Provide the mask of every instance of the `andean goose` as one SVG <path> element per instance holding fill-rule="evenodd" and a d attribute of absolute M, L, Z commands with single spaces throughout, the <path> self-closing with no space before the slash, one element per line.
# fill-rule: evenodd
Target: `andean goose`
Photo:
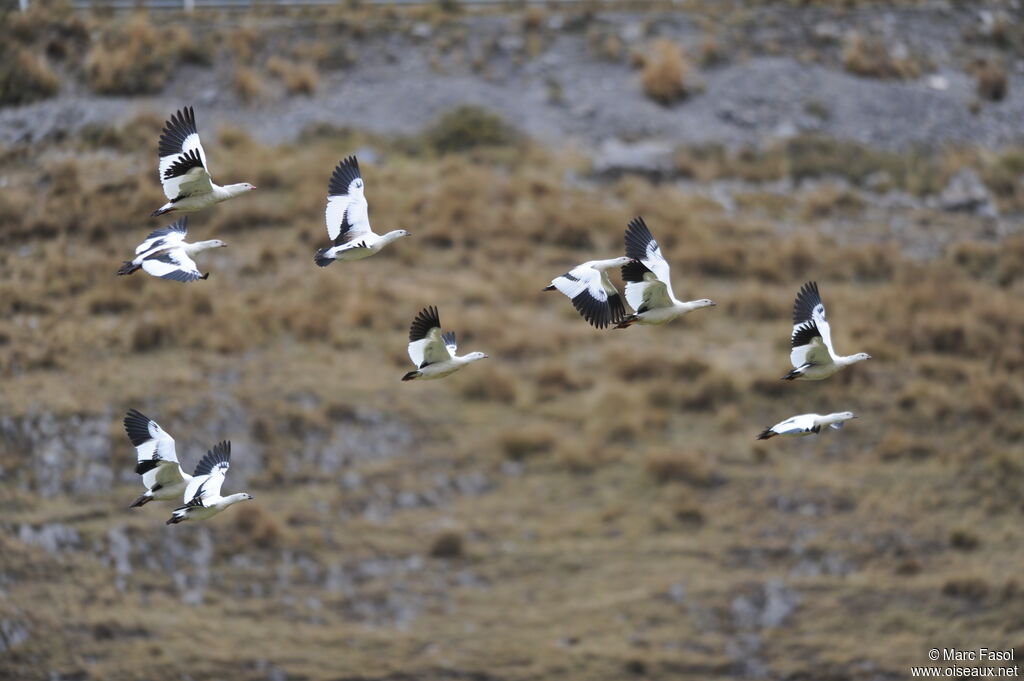
<path fill-rule="evenodd" d="M 625 314 L 625 308 L 621 296 L 607 274 L 609 269 L 625 265 L 632 260 L 628 257 L 620 257 L 612 259 L 588 261 L 577 266 L 565 274 L 555 278 L 543 291 L 557 290 L 571 299 L 574 306 L 581 316 L 596 328 L 605 328 L 611 323 L 618 323 Z"/>
<path fill-rule="evenodd" d="M 757 439 L 762 440 L 771 438 L 778 435 L 787 436 L 803 436 L 818 433 L 824 425 L 836 429 L 841 429 L 846 421 L 858 417 L 850 411 L 822 415 L 813 413 L 794 416 L 762 431 Z"/>
<path fill-rule="evenodd" d="M 163 501 L 181 498 L 192 476 L 182 471 L 176 455 L 174 439 L 161 428 L 158 423 L 134 409 L 129 409 L 123 421 L 125 430 L 137 452 L 137 464 L 135 470 L 142 478 L 146 491 L 131 504 L 132 508 L 141 506 L 155 499 Z"/>
<path fill-rule="evenodd" d="M 165 524 L 175 524 L 188 520 L 204 520 L 220 513 L 236 503 L 254 498 L 247 493 L 237 493 L 223 497 L 220 493 L 230 461 L 231 447 L 229 441 L 224 441 L 215 445 L 199 462 L 185 490 L 184 496 L 185 504 L 173 510 L 171 518 Z"/>
<path fill-rule="evenodd" d="M 846 366 L 872 358 L 866 352 L 847 356 L 839 356 L 834 353 L 825 308 L 821 300 L 816 282 L 811 281 L 804 284 L 799 291 L 794 304 L 793 317 L 794 325 L 791 338 L 791 362 L 794 369 L 781 378 L 785 380 L 822 380 L 834 374 Z"/>
<path fill-rule="evenodd" d="M 225 242 L 218 240 L 208 240 L 189 244 L 184 241 L 187 231 L 187 218 L 182 218 L 171 225 L 153 231 L 147 237 L 135 250 L 136 256 L 133 260 L 125 262 L 117 272 L 118 275 L 129 275 L 141 268 L 151 275 L 156 277 L 183 282 L 189 282 L 199 279 L 208 279 L 209 273 L 201 274 L 191 256 L 208 249 L 226 247 Z"/>
<path fill-rule="evenodd" d="M 431 306 L 421 310 L 410 326 L 408 353 L 417 369 L 403 375 L 402 381 L 439 379 L 452 374 L 468 364 L 489 357 L 481 352 L 472 352 L 463 356 L 456 355 L 457 349 L 455 333 L 451 332 L 442 334 L 437 307 Z"/>
<path fill-rule="evenodd" d="M 709 298 L 686 302 L 680 301 L 674 295 L 671 283 L 669 265 L 662 254 L 659 246 L 642 217 L 636 217 L 629 223 L 625 236 L 626 256 L 633 259 L 622 267 L 622 275 L 625 282 L 625 297 L 636 313 L 626 315 L 615 328 L 626 328 L 635 323 L 651 325 L 663 324 L 696 309 L 716 305 Z"/>
<path fill-rule="evenodd" d="M 372 256 L 389 243 L 410 233 L 403 229 L 394 230 L 379 236 L 371 230 L 368 217 L 368 205 L 364 195 L 364 182 L 355 156 L 349 156 L 337 165 L 329 181 L 326 214 L 327 231 L 334 244 L 331 248 L 320 248 L 313 257 L 319 267 L 325 267 L 337 260 L 346 261 L 358 260 Z"/>
<path fill-rule="evenodd" d="M 152 213 L 153 217 L 172 212 L 190 212 L 197 211 L 255 189 L 253 185 L 245 182 L 222 186 L 213 183 L 208 170 L 206 158 L 196 127 L 193 107 L 186 107 L 175 113 L 166 123 L 159 140 L 159 177 L 168 202 Z"/>

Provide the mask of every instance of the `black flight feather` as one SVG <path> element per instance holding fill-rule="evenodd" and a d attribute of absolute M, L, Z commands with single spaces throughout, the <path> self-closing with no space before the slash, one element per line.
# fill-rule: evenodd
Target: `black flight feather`
<path fill-rule="evenodd" d="M 339 162 L 333 172 L 329 182 L 328 191 L 328 196 L 344 196 L 348 195 L 351 182 L 356 179 L 361 179 L 361 175 L 357 160 L 355 156 L 350 156 Z"/>
<path fill-rule="evenodd" d="M 644 275 L 652 271 L 638 260 L 634 260 L 622 266 L 621 271 L 623 280 L 629 283 L 639 283 L 644 281 Z"/>
<path fill-rule="evenodd" d="M 230 441 L 222 441 L 214 446 L 211 450 L 207 452 L 196 466 L 193 476 L 196 477 L 204 475 L 209 475 L 215 468 L 222 467 L 226 469 L 230 464 L 231 446 Z"/>
<path fill-rule="evenodd" d="M 607 327 L 611 316 L 609 306 L 607 300 L 601 301 L 594 298 L 591 294 L 589 290 L 585 290 L 572 299 L 574 306 L 584 319 L 596 328 L 602 329 Z"/>
<path fill-rule="evenodd" d="M 813 280 L 804 284 L 799 291 L 794 303 L 793 314 L 793 323 L 798 324 L 813 318 L 813 312 L 816 306 L 822 304 L 818 289 L 818 285 Z"/>
<path fill-rule="evenodd" d="M 412 342 L 424 339 L 433 328 L 440 328 L 440 322 L 437 308 L 434 306 L 430 306 L 421 310 L 410 326 L 409 341 Z"/>
<path fill-rule="evenodd" d="M 648 253 L 648 246 L 651 242 L 655 242 L 655 248 L 658 247 L 654 239 L 643 218 L 638 216 L 629 222 L 625 235 L 625 240 L 626 256 L 636 260 L 645 259 Z"/>
<path fill-rule="evenodd" d="M 198 149 L 192 149 L 183 155 L 167 168 L 163 177 L 164 180 L 182 176 L 196 168 L 204 168 Z M 176 200 L 181 198 L 179 195 Z"/>
<path fill-rule="evenodd" d="M 153 439 L 149 431 L 149 424 L 153 421 L 140 412 L 134 409 L 129 409 L 123 421 L 126 433 L 134 446 L 139 446 L 152 439 Z"/>
<path fill-rule="evenodd" d="M 135 468 L 135 474 L 142 475 L 158 467 L 160 459 L 156 458 L 151 459 L 138 462 Z"/>
<path fill-rule="evenodd" d="M 453 331 L 442 334 L 442 341 L 446 346 L 451 345 L 456 345 L 456 335 L 454 331 Z"/>
<path fill-rule="evenodd" d="M 814 321 L 808 321 L 797 327 L 794 332 L 791 339 L 791 347 L 794 348 L 810 345 L 816 337 L 820 337 L 820 331 Z"/>
<path fill-rule="evenodd" d="M 172 115 L 165 125 L 159 141 L 158 149 L 160 157 L 170 156 L 181 152 L 185 141 L 189 135 L 197 133 L 193 109 L 189 106 L 182 109 Z"/>
<path fill-rule="evenodd" d="M 187 218 L 183 217 L 174 223 L 165 227 L 159 228 L 153 231 L 146 237 L 145 241 L 160 237 L 166 236 L 172 233 L 179 233 L 183 235 L 187 234 Z"/>

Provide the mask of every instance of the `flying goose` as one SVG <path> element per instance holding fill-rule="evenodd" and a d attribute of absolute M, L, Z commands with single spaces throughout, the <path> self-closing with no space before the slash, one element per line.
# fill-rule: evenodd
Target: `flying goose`
<path fill-rule="evenodd" d="M 220 493 L 230 462 L 231 446 L 229 441 L 224 441 L 215 445 L 199 462 L 184 492 L 185 504 L 173 510 L 171 518 L 165 524 L 175 524 L 188 520 L 205 520 L 220 513 L 236 503 L 254 498 L 247 493 L 236 493 L 223 497 Z"/>
<path fill-rule="evenodd" d="M 834 429 L 841 429 L 846 421 L 858 417 L 850 411 L 822 415 L 814 413 L 804 414 L 791 417 L 773 426 L 762 431 L 756 439 L 761 440 L 768 439 L 778 435 L 787 436 L 804 436 L 818 433 L 824 425 Z"/>
<path fill-rule="evenodd" d="M 442 333 L 437 307 L 431 306 L 420 311 L 410 326 L 408 353 L 417 369 L 403 375 L 402 381 L 439 379 L 452 374 L 468 364 L 489 357 L 481 352 L 472 352 L 463 356 L 456 355 L 457 349 L 455 332 Z"/>
<path fill-rule="evenodd" d="M 557 290 L 572 300 L 574 306 L 581 316 L 596 328 L 603 329 L 611 323 L 618 323 L 626 313 L 621 296 L 607 274 L 607 270 L 624 265 L 632 261 L 630 257 L 619 257 L 614 259 L 587 261 L 577 266 L 568 272 L 552 280 L 551 284 L 542 290 L 546 291 Z"/>
<path fill-rule="evenodd" d="M 675 297 L 672 289 L 669 265 L 663 256 L 659 246 L 642 217 L 636 217 L 629 223 L 625 235 L 626 254 L 632 261 L 622 266 L 622 275 L 625 282 L 625 298 L 636 312 L 623 317 L 615 328 L 626 328 L 635 323 L 651 325 L 663 324 L 696 309 L 716 305 L 710 299 L 702 299 L 684 303 Z"/>
<path fill-rule="evenodd" d="M 364 182 L 355 156 L 349 156 L 337 164 L 329 181 L 326 220 L 328 234 L 334 243 L 332 247 L 319 249 L 313 257 L 319 267 L 326 267 L 336 260 L 351 261 L 363 259 L 374 255 L 390 242 L 410 234 L 404 229 L 393 230 L 381 236 L 372 231 L 368 217 L 368 205 L 364 195 Z"/>
<path fill-rule="evenodd" d="M 165 501 L 180 498 L 193 477 L 182 471 L 176 455 L 174 439 L 161 428 L 158 423 L 134 409 L 129 409 L 123 421 L 125 430 L 137 453 L 136 473 L 142 476 L 146 491 L 131 504 L 130 508 L 139 507 L 153 500 Z"/>
<path fill-rule="evenodd" d="M 133 260 L 125 261 L 116 274 L 121 275 L 129 275 L 141 268 L 151 275 L 156 277 L 183 282 L 189 282 L 199 279 L 208 279 L 209 273 L 201 274 L 191 256 L 203 251 L 228 246 L 221 240 L 208 240 L 189 244 L 184 241 L 187 231 L 187 218 L 183 217 L 171 225 L 152 231 L 135 250 L 136 256 Z"/>
<path fill-rule="evenodd" d="M 208 170 L 206 158 L 196 127 L 193 107 L 186 107 L 175 113 L 166 123 L 159 140 L 159 177 L 168 202 L 152 213 L 153 217 L 172 212 L 195 212 L 254 189 L 253 185 L 245 182 L 222 186 L 213 183 Z"/>
<path fill-rule="evenodd" d="M 821 300 L 816 282 L 811 281 L 804 284 L 799 291 L 794 304 L 793 317 L 794 325 L 791 338 L 792 348 L 790 358 L 794 369 L 781 378 L 785 380 L 822 380 L 834 374 L 846 366 L 872 358 L 868 353 L 859 353 L 847 356 L 837 356 L 833 349 L 825 307 Z"/>

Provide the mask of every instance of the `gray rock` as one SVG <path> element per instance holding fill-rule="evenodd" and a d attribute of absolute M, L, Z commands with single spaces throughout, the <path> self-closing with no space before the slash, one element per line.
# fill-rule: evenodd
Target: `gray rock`
<path fill-rule="evenodd" d="M 672 173 L 675 167 L 674 155 L 675 149 L 674 145 L 666 140 L 650 139 L 637 142 L 625 142 L 617 138 L 609 138 L 600 145 L 593 162 L 593 169 L 596 174 L 604 176 L 615 176 L 627 173 L 636 173 L 655 176 L 666 176 Z"/>
<path fill-rule="evenodd" d="M 937 207 L 947 211 L 968 212 L 985 217 L 996 218 L 999 214 L 997 206 L 993 197 L 976 172 L 970 168 L 966 168 L 959 171 L 952 177 L 945 188 L 933 203 Z"/>

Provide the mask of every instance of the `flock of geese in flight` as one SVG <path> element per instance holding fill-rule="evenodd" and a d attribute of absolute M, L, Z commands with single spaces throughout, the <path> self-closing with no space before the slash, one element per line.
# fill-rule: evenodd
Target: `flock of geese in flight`
<path fill-rule="evenodd" d="M 581 316 L 597 329 L 664 324 L 697 309 L 715 306 L 711 299 L 681 301 L 672 289 L 669 264 L 642 216 L 631 220 L 625 233 L 625 256 L 587 261 L 554 278 L 544 290 L 555 290 L 568 297 Z M 147 490 L 130 506 L 137 507 L 154 500 L 185 502 L 173 510 L 167 524 L 206 519 L 251 496 L 245 492 L 222 496 L 221 489 L 230 464 L 231 442 L 220 442 L 204 455 L 191 476 L 183 471 L 177 457 L 174 440 L 156 421 L 131 408 L 124 419 L 125 430 L 137 453 L 136 471 Z M 168 201 L 151 215 L 155 216 L 195 212 L 256 189 L 249 182 L 220 186 L 212 181 L 191 106 L 176 112 L 167 122 L 159 140 L 159 177 Z M 401 229 L 378 235 L 371 229 L 363 181 L 356 157 L 350 156 L 338 163 L 329 180 L 325 219 L 331 246 L 316 251 L 314 261 L 319 267 L 367 258 L 410 233 Z M 788 380 L 823 380 L 850 365 L 870 358 L 869 354 L 838 355 L 833 348 L 827 314 L 815 281 L 803 284 L 794 302 L 790 360 L 794 368 L 781 378 Z M 116 274 L 129 275 L 140 269 L 155 277 L 182 282 L 206 279 L 210 273 L 201 273 L 193 257 L 204 251 L 227 246 L 218 239 L 186 243 L 187 218 L 182 218 L 149 234 Z M 403 381 L 440 379 L 488 356 L 480 351 L 458 356 L 455 332 L 443 333 L 437 308 L 429 305 L 418 313 L 410 326 L 408 352 L 415 368 L 402 376 Z M 816 434 L 826 425 L 837 430 L 856 415 L 846 411 L 822 415 L 817 413 L 796 415 L 760 432 L 758 439 Z M 625 300 L 634 311 L 628 314 L 621 295 L 607 273 L 619 267 L 625 286 Z"/>

